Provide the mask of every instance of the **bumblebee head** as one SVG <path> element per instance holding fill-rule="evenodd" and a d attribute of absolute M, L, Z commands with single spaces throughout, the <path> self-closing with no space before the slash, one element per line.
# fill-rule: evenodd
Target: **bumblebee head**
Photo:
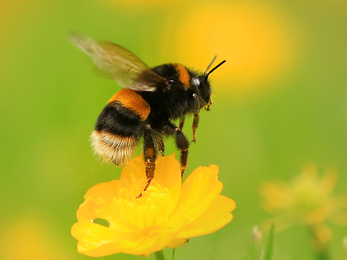
<path fill-rule="evenodd" d="M 205 107 L 209 104 L 211 103 L 211 87 L 208 78 L 203 74 L 191 79 L 192 80 L 192 85 L 196 87 L 198 90 L 198 96 L 200 104 L 200 108 Z"/>
<path fill-rule="evenodd" d="M 205 107 L 206 110 L 210 110 L 212 104 L 211 97 L 211 87 L 208 78 L 210 74 L 224 63 L 227 61 L 225 59 L 216 66 L 210 70 L 209 70 L 215 60 L 217 56 L 215 56 L 209 65 L 204 73 L 204 74 L 192 79 L 192 85 L 196 86 L 198 88 L 199 92 L 198 94 L 200 103 L 200 108 Z"/>

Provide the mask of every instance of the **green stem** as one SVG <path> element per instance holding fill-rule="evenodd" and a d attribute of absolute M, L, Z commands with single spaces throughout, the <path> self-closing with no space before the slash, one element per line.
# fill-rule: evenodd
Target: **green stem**
<path fill-rule="evenodd" d="M 154 253 L 155 257 L 156 260 L 165 260 L 165 256 L 164 255 L 163 250 L 159 251 Z"/>

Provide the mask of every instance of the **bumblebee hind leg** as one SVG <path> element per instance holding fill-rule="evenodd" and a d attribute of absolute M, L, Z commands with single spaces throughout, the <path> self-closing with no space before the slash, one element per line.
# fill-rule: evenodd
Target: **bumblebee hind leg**
<path fill-rule="evenodd" d="M 153 131 L 149 123 L 146 127 L 144 134 L 144 159 L 145 163 L 146 171 L 147 182 L 143 190 L 144 191 L 146 191 L 150 184 L 154 176 L 156 159 L 157 159 L 157 153 L 156 153 L 154 137 Z M 138 199 L 142 197 L 142 191 L 136 198 Z"/>

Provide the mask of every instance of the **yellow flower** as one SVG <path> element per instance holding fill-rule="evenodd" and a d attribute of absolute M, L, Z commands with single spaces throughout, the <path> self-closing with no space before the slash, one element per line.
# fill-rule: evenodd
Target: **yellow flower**
<path fill-rule="evenodd" d="M 235 209 L 235 202 L 227 197 L 220 195 L 223 187 L 217 176 L 219 169 L 215 164 L 208 167 L 199 167 L 181 184 L 180 170 L 179 165 L 172 154 L 166 157 L 158 157 L 155 176 L 150 186 L 140 199 L 136 199 L 143 189 L 146 182 L 145 167 L 142 156 L 135 158 L 123 169 L 120 180 L 116 180 L 94 186 L 86 193 L 84 202 L 79 208 L 77 212 L 78 223 L 74 224 L 71 231 L 72 235 L 78 240 L 78 251 L 83 254 L 96 257 L 120 253 L 124 253 L 136 255 L 149 255 L 166 247 L 177 247 L 187 242 L 189 238 L 211 233 L 221 228 L 231 221 L 233 217 L 231 211 Z M 98 224 L 102 219 L 107 225 Z"/>
<path fill-rule="evenodd" d="M 336 171 L 327 172 L 320 180 L 317 175 L 317 171 L 316 167 L 311 165 L 304 169 L 302 175 L 293 180 L 289 185 L 281 181 L 265 183 L 261 188 L 260 193 L 264 197 L 263 206 L 267 212 L 277 215 L 281 225 L 287 226 L 291 224 L 298 223 L 309 225 L 320 223 L 326 220 L 331 220 L 337 224 L 342 225 L 347 224 L 347 214 L 342 212 L 346 207 L 347 198 L 341 197 L 333 196 L 332 191 L 336 184 L 338 175 Z"/>
<path fill-rule="evenodd" d="M 52 229 L 48 228 L 50 226 L 49 221 L 39 214 L 37 214 L 36 209 L 26 211 L 21 216 L 15 217 L 7 217 L 6 225 L 3 225 L 1 229 L 0 244 L 0 259 L 12 260 L 23 259 L 45 260 L 49 259 L 50 260 L 71 260 L 73 259 L 65 249 L 62 242 L 58 238 L 56 232 L 52 232 Z M 8 213 L 3 209 L 2 214 Z"/>
<path fill-rule="evenodd" d="M 322 178 L 318 178 L 317 174 L 317 170 L 315 166 L 311 165 L 304 169 L 302 175 L 296 178 L 289 184 L 287 184 L 281 181 L 265 183 L 261 188 L 260 192 L 264 199 L 263 204 L 263 208 L 268 212 L 277 216 L 276 225 L 278 229 L 282 229 L 296 223 L 300 223 L 305 225 L 309 225 L 313 236 L 312 242 L 314 247 L 317 251 L 323 249 L 325 245 L 329 242 L 332 236 L 330 229 L 323 222 L 329 220 L 338 225 L 347 225 L 347 216 L 346 212 L 347 206 L 347 198 L 343 196 L 336 196 L 332 195 L 332 191 L 336 184 L 338 175 L 336 171 L 327 172 Z"/>

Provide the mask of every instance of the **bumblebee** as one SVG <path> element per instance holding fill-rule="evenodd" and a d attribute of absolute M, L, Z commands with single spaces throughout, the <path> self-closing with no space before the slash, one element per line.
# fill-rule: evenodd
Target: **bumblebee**
<path fill-rule="evenodd" d="M 194 114 L 192 127 L 193 133 L 192 143 L 196 141 L 196 130 L 198 126 L 200 109 L 210 110 L 212 104 L 211 97 L 211 86 L 208 78 L 211 73 L 225 62 L 225 60 L 210 70 L 215 58 L 211 62 L 204 73 L 197 72 L 177 63 L 170 63 L 150 68 L 133 53 L 117 44 L 106 41 L 97 42 L 89 37 L 74 35 L 70 37 L 74 44 L 91 58 L 96 66 L 105 74 L 115 80 L 122 88 L 107 103 L 98 118 L 91 136 L 92 144 L 96 153 L 118 166 L 126 164 L 131 158 L 139 141 L 143 138 L 143 152 L 146 169 L 147 181 L 144 192 L 150 184 L 155 172 L 155 164 L 158 154 L 164 155 L 164 136 L 172 136 L 180 153 L 181 174 L 183 175 L 187 166 L 188 158 L 188 150 L 190 142 L 182 131 L 185 119 L 188 114 Z M 179 120 L 178 127 L 171 121 Z"/>

